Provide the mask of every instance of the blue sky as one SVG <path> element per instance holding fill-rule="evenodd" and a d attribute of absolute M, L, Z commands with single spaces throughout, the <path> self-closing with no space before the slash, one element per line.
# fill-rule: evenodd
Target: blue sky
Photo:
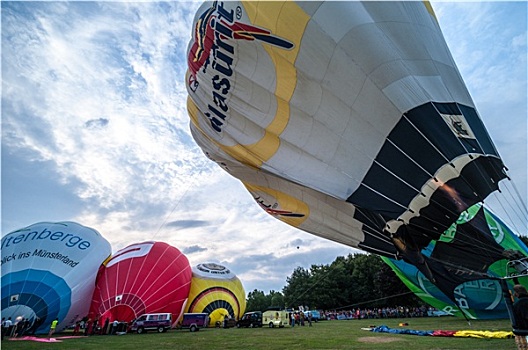
<path fill-rule="evenodd" d="M 75 221 L 98 230 L 112 245 L 114 252 L 129 244 L 150 240 L 165 241 L 183 251 L 193 265 L 205 262 L 219 262 L 229 267 L 239 276 L 246 290 L 280 291 L 295 267 L 330 263 L 338 256 L 358 251 L 294 229 L 265 214 L 238 182 L 206 158 L 190 136 L 186 109 L 185 60 L 193 16 L 200 2 L 142 3 L 113 2 L 1 2 L 2 75 L 1 234 L 41 221 Z M 509 207 L 523 205 L 507 194 L 518 192 L 526 204 L 527 193 L 527 2 L 432 2 L 444 35 L 479 112 L 509 170 L 513 182 L 505 186 L 502 195 L 490 197 L 490 207 L 520 233 L 527 234 L 526 216 L 513 215 Z"/>

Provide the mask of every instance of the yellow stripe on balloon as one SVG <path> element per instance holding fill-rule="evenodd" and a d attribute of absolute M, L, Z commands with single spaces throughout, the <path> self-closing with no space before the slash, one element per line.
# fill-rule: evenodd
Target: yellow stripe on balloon
<path fill-rule="evenodd" d="M 245 292 L 241 283 L 238 278 L 223 280 L 211 278 L 199 277 L 192 277 L 191 286 L 187 306 L 187 312 L 203 312 L 208 305 L 216 301 L 224 301 L 231 305 L 236 318 L 240 317 L 245 310 L 246 305 L 245 296 Z M 216 288 L 222 288 L 230 291 L 214 290 Z"/>
<path fill-rule="evenodd" d="M 424 4 L 428 12 L 430 13 L 437 23 L 438 23 L 438 21 L 435 13 L 429 1 L 423 1 Z"/>
<path fill-rule="evenodd" d="M 278 207 L 273 209 L 289 212 L 293 214 L 303 214 L 299 217 L 283 215 L 275 215 L 271 213 L 269 214 L 294 227 L 298 227 L 310 216 L 310 210 L 308 205 L 299 199 L 282 192 L 265 187 L 242 182 L 247 189 L 255 198 L 260 197 L 264 194 L 274 199 L 278 206 Z"/>
<path fill-rule="evenodd" d="M 293 43 L 294 47 L 290 50 L 281 49 L 267 44 L 263 44 L 264 49 L 266 50 L 274 64 L 276 72 L 276 86 L 275 91 L 277 110 L 273 119 L 264 131 L 263 137 L 254 144 L 228 146 L 221 144 L 207 136 L 198 123 L 199 110 L 192 100 L 188 97 L 187 106 L 191 121 L 196 128 L 210 141 L 232 157 L 244 164 L 255 168 L 259 168 L 276 153 L 280 146 L 280 136 L 285 129 L 289 121 L 290 115 L 289 103 L 294 93 L 297 82 L 297 73 L 294 64 L 299 52 L 300 44 L 307 24 L 310 18 L 298 5 L 293 2 L 284 3 L 271 1 L 258 2 L 252 1 L 243 1 L 243 5 L 252 24 L 271 31 L 272 33 Z M 287 16 L 291 21 L 277 21 L 278 16 Z M 189 72 L 187 72 L 186 82 L 189 77 Z"/>
<path fill-rule="evenodd" d="M 293 43 L 294 47 L 290 50 L 281 49 L 265 44 L 263 46 L 270 56 L 276 69 L 276 86 L 275 93 L 277 100 L 277 111 L 273 120 L 266 128 L 263 138 L 252 145 L 244 145 L 250 154 L 249 162 L 252 166 L 260 168 L 262 163 L 270 159 L 277 151 L 280 145 L 279 137 L 288 124 L 290 113 L 289 102 L 293 95 L 297 82 L 297 74 L 294 64 L 298 54 L 301 40 L 310 17 L 294 2 L 285 2 L 285 3 L 270 1 L 259 2 L 253 1 L 242 1 L 244 8 L 253 25 L 270 30 L 273 34 L 286 39 Z M 291 21 L 276 21 L 281 16 L 287 16 Z M 235 157 L 246 164 L 248 159 Z M 237 155 L 244 155 L 237 149 Z M 221 147 L 228 153 L 233 153 Z"/>
<path fill-rule="evenodd" d="M 198 121 L 198 116 L 202 114 L 202 119 L 207 119 L 203 115 L 190 96 L 188 96 L 187 101 L 187 108 L 190 120 L 194 127 L 208 140 L 213 144 L 214 144 L 235 159 L 248 166 L 251 166 L 255 168 L 259 168 L 262 163 L 261 158 L 252 153 L 242 145 L 230 146 L 225 146 L 219 143 L 208 135 L 208 133 L 204 132 Z"/>

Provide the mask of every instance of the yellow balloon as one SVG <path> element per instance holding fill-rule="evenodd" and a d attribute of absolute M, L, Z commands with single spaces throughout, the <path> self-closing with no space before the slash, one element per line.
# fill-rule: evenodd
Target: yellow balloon
<path fill-rule="evenodd" d="M 186 312 L 199 313 L 209 313 L 209 326 L 221 325 L 226 317 L 234 319 L 238 319 L 244 314 L 246 307 L 245 291 L 241 282 L 231 270 L 224 266 L 216 263 L 203 263 L 193 267 L 193 274 Z"/>

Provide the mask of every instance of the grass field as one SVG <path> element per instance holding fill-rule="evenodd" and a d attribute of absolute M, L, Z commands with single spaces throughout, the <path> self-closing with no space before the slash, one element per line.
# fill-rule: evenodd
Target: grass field
<path fill-rule="evenodd" d="M 171 330 L 165 333 L 129 334 L 118 336 L 95 336 L 72 339 L 65 339 L 61 342 L 48 343 L 25 341 L 3 340 L 1 349 L 63 349 L 67 350 L 84 349 L 124 349 L 128 350 L 139 349 L 208 349 L 274 350 L 317 349 L 382 349 L 423 350 L 445 349 L 516 350 L 514 339 L 488 339 L 421 336 L 400 334 L 374 333 L 360 328 L 375 325 L 386 325 L 391 328 L 403 328 L 417 330 L 464 330 L 511 331 L 509 320 L 473 320 L 470 326 L 465 320 L 452 317 L 430 317 L 421 318 L 371 320 L 325 321 L 314 323 L 313 327 L 275 328 L 238 329 L 234 328 L 226 329 L 207 328 L 193 333 L 186 330 Z M 72 334 L 66 332 L 53 335 L 59 337 Z M 408 323 L 408 327 L 399 327 L 399 323 Z"/>

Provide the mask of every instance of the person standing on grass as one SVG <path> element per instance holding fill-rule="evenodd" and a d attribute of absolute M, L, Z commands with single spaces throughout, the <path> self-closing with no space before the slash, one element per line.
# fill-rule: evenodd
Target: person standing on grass
<path fill-rule="evenodd" d="M 32 326 L 31 326 L 29 331 L 30 335 L 35 335 L 36 330 L 38 329 L 43 322 L 43 319 L 39 318 L 41 317 L 36 316 L 35 320 L 33 322 Z"/>
<path fill-rule="evenodd" d="M 79 335 L 80 331 L 80 321 L 76 321 L 75 326 L 73 331 L 73 335 L 75 336 Z"/>
<path fill-rule="evenodd" d="M 49 335 L 48 333 L 48 337 L 50 340 L 53 333 L 54 333 L 58 323 L 58 318 L 56 318 L 56 319 L 52 321 L 50 328 Z"/>
<path fill-rule="evenodd" d="M 12 330 L 13 326 L 12 322 L 11 317 L 8 317 L 4 324 L 4 336 L 10 337 L 11 335 Z"/>
<path fill-rule="evenodd" d="M 513 332 L 515 335 L 515 339 L 518 349 L 519 350 L 528 350 L 527 335 L 528 337 L 528 291 L 523 285 L 517 284 L 513 286 L 514 295 L 517 300 L 513 303 L 514 328 Z"/>
<path fill-rule="evenodd" d="M 5 339 L 4 338 L 5 331 L 6 327 L 6 322 L 5 317 L 3 317 L 1 323 L 1 340 Z"/>

